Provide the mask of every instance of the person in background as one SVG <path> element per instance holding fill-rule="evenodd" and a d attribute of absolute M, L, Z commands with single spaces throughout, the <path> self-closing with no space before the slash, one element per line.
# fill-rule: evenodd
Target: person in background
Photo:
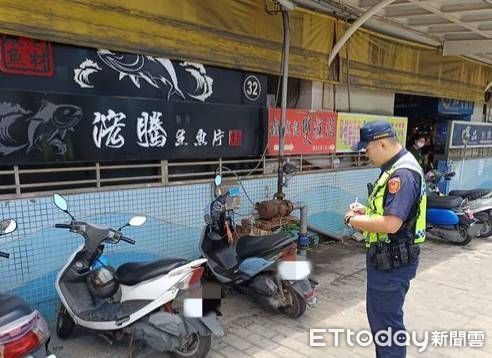
<path fill-rule="evenodd" d="M 423 164 L 422 168 L 423 168 L 425 174 L 429 170 L 433 169 L 434 157 L 434 146 L 431 137 L 430 138 L 428 135 L 426 144 L 422 150 Z"/>
<path fill-rule="evenodd" d="M 422 149 L 426 144 L 426 136 L 422 133 L 418 133 L 414 138 L 413 143 L 409 149 L 408 147 L 408 150 L 415 158 L 421 167 L 424 167 L 424 158 L 422 153 Z"/>

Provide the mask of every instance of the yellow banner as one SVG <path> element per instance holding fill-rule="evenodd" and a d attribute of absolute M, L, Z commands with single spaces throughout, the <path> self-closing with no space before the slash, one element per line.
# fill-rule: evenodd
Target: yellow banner
<path fill-rule="evenodd" d="M 273 0 L 144 0 L 137 1 L 121 0 L 0 0 L 0 34 L 10 34 L 51 41 L 162 57 L 269 74 L 277 76 L 281 71 L 281 61 L 283 44 L 282 15 L 275 10 Z M 289 61 L 289 75 L 294 78 L 335 83 L 346 83 L 348 77 L 352 86 L 402 93 L 484 102 L 484 90 L 492 78 L 492 66 L 455 56 L 443 57 L 440 48 L 434 48 L 392 38 L 362 28 L 353 34 L 347 46 L 340 51 L 338 60 L 328 67 L 328 58 L 336 40 L 342 37 L 350 24 L 332 17 L 298 7 L 290 12 L 291 46 Z"/>
<path fill-rule="evenodd" d="M 348 113 L 338 113 L 336 144 L 336 152 L 352 152 L 352 146 L 358 142 L 360 138 L 360 128 L 369 122 L 377 120 L 384 120 L 389 122 L 393 126 L 402 145 L 405 147 L 407 130 L 407 118 L 405 117 L 386 116 Z"/>

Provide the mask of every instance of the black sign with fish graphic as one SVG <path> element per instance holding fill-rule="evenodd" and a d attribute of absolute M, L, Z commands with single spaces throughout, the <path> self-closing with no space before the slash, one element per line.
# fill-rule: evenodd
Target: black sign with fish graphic
<path fill-rule="evenodd" d="M 9 74 L 0 72 L 0 88 L 6 88 L 30 91 L 42 91 L 73 94 L 114 96 L 160 99 L 164 102 L 186 101 L 188 102 L 215 103 L 266 107 L 266 96 L 267 80 L 265 75 L 204 65 L 199 63 L 138 54 L 121 53 L 104 49 L 99 50 L 52 43 L 54 74 L 52 78 Z"/>
<path fill-rule="evenodd" d="M 39 164 L 53 162 L 73 162 L 138 160 L 234 158 L 260 154 L 265 146 L 264 131 L 267 116 L 266 109 L 250 106 L 228 105 L 182 101 L 170 102 L 152 99 L 138 99 L 104 96 L 86 96 L 0 90 L 0 165 Z"/>

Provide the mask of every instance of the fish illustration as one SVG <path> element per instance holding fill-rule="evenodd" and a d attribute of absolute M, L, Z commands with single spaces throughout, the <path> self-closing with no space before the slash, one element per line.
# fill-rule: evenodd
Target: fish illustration
<path fill-rule="evenodd" d="M 196 86 L 194 94 L 187 93 L 190 97 L 199 100 L 203 102 L 209 97 L 213 94 L 213 79 L 209 76 L 207 76 L 205 67 L 202 64 L 190 62 L 181 62 L 180 65 L 194 78 L 196 82 Z"/>
<path fill-rule="evenodd" d="M 127 76 L 137 88 L 141 87 L 142 81 L 154 87 L 159 89 L 163 86 L 169 87 L 167 98 L 168 101 L 173 95 L 178 95 L 185 100 L 185 96 L 180 88 L 175 68 L 171 60 L 164 58 L 144 55 L 119 53 L 104 49 L 99 49 L 96 53 L 102 62 L 111 69 L 119 73 L 118 79 L 121 80 Z M 196 86 L 192 92 L 187 92 L 186 95 L 196 100 L 204 102 L 213 94 L 213 87 L 214 79 L 207 75 L 206 69 L 203 64 L 185 61 L 178 64 L 196 81 Z M 74 71 L 74 81 L 82 88 L 94 88 L 90 81 L 90 76 L 95 73 L 102 71 L 102 69 L 97 62 L 86 58 Z"/>
<path fill-rule="evenodd" d="M 61 155 L 65 154 L 67 150 L 66 145 L 63 141 L 68 130 L 73 131 L 75 126 L 79 123 L 82 118 L 82 109 L 77 106 L 66 104 L 58 105 L 42 99 L 40 109 L 36 113 L 26 110 L 17 104 L 8 103 L 6 102 L 0 103 L 0 153 L 5 156 L 22 149 L 28 154 L 34 149 L 41 150 L 40 145 L 44 142 L 54 147 L 56 153 Z"/>
<path fill-rule="evenodd" d="M 169 87 L 167 98 L 169 100 L 175 93 L 184 99 L 185 97 L 179 88 L 176 73 L 172 62 L 168 59 L 143 55 L 114 53 L 105 49 L 99 49 L 97 52 L 98 57 L 109 67 L 119 72 L 119 81 L 128 76 L 137 88 L 140 88 L 141 79 L 156 88 L 160 88 L 159 82 Z"/>
<path fill-rule="evenodd" d="M 77 69 L 74 69 L 74 81 L 82 88 L 93 88 L 94 86 L 90 84 L 89 79 L 90 75 L 99 71 L 102 70 L 97 63 L 89 59 L 84 60 Z"/>

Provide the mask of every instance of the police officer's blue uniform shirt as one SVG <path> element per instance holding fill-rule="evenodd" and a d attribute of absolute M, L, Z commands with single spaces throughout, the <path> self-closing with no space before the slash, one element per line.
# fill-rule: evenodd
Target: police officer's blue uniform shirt
<path fill-rule="evenodd" d="M 400 182 L 399 189 L 396 193 L 387 192 L 384 207 L 384 215 L 395 215 L 405 222 L 412 212 L 412 209 L 416 210 L 415 203 L 420 194 L 420 178 L 419 174 L 408 169 L 397 169 L 389 179 L 398 178 Z M 385 291 L 391 291 L 399 288 L 401 281 L 407 282 L 415 276 L 418 262 L 413 263 L 400 268 L 384 271 L 380 271 L 373 267 L 369 260 L 367 263 L 367 275 L 368 287 Z M 381 168 L 382 172 L 390 169 L 397 160 L 407 153 L 407 150 L 403 148 L 398 154 L 389 161 Z M 405 233 L 401 230 L 390 237 L 400 240 L 404 240 Z"/>
<path fill-rule="evenodd" d="M 415 203 L 421 192 L 420 183 L 421 179 L 419 174 L 409 169 L 397 169 L 390 178 L 399 180 L 400 184 L 398 192 L 394 194 L 388 191 L 384 206 L 384 215 L 394 215 L 405 221 L 407 220 Z M 397 155 L 395 159 L 391 160 L 389 164 L 388 163 L 381 169 L 384 171 L 389 170 L 393 164 L 407 152 L 406 149 L 402 149 Z"/>

